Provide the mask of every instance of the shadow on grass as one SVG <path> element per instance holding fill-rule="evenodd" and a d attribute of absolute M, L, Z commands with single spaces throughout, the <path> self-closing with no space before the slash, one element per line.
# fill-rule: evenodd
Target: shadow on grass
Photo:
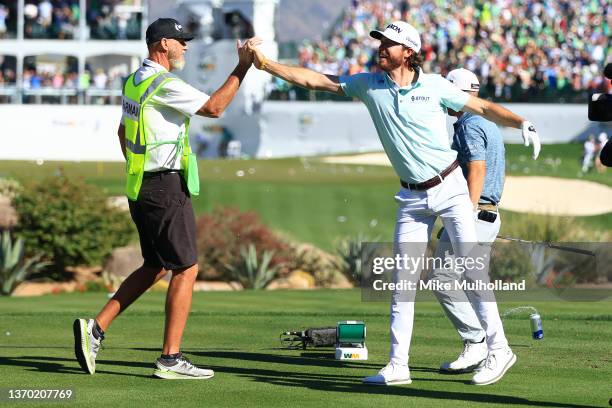
<path fill-rule="evenodd" d="M 514 396 L 487 394 L 480 392 L 456 392 L 415 388 L 408 386 L 377 386 L 365 385 L 361 383 L 362 376 L 333 375 L 304 372 L 267 370 L 259 368 L 250 368 L 206 365 L 206 367 L 214 370 L 219 373 L 227 373 L 269 384 L 282 386 L 299 387 L 321 391 L 390 395 L 426 398 L 438 400 L 472 401 L 472 402 L 543 407 L 572 408 L 589 408 L 593 406 L 544 401 L 535 401 Z M 193 352 L 192 354 L 204 357 L 233 359 L 237 361 L 245 360 L 296 365 L 311 365 L 313 359 L 300 357 L 280 356 L 259 353 L 245 352 L 214 351 L 210 352 Z M 441 379 L 419 379 L 418 382 L 431 381 L 436 382 L 453 382 L 466 384 L 470 381 Z M 338 363 L 334 361 L 320 360 L 323 364 L 318 365 L 338 367 Z M 411 367 L 411 371 L 439 372 L 429 368 Z M 367 365 L 358 365 L 362 368 L 368 368 Z"/>
<path fill-rule="evenodd" d="M 264 362 L 280 364 L 327 367 L 364 368 L 381 369 L 381 364 L 375 364 L 359 362 L 340 362 L 334 359 L 334 351 L 330 349 L 329 353 L 318 352 L 302 352 L 296 351 L 301 354 L 297 356 L 282 354 L 274 354 L 258 353 L 235 351 L 199 351 L 194 350 L 184 352 L 198 356 L 217 358 L 223 358 Z"/>
<path fill-rule="evenodd" d="M 23 356 L 19 357 L 0 357 L 0 366 L 9 366 L 22 367 L 29 371 L 63 374 L 84 375 L 89 375 L 82 370 L 75 359 L 70 359 L 54 357 L 30 356 Z M 106 365 L 136 368 L 146 368 L 150 370 L 152 375 L 153 367 L 153 363 L 147 363 L 123 361 L 105 360 L 98 360 L 96 363 L 97 367 Z M 151 375 L 145 375 L 132 373 L 109 371 L 97 369 L 95 373 L 135 377 L 149 378 L 154 379 Z"/>

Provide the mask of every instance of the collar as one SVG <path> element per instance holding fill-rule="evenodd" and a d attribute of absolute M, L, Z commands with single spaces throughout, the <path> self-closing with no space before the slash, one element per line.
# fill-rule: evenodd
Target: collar
<path fill-rule="evenodd" d="M 165 67 L 147 58 L 146 57 L 143 61 L 142 65 L 157 69 L 158 70 L 167 71 Z"/>
<path fill-rule="evenodd" d="M 403 87 L 401 87 L 396 83 L 392 79 L 387 72 L 383 72 L 383 74 L 388 85 L 394 89 L 401 91 L 405 93 L 415 88 L 422 86 L 423 74 L 422 70 L 419 68 L 418 70 L 418 74 L 417 81 L 413 84 Z"/>

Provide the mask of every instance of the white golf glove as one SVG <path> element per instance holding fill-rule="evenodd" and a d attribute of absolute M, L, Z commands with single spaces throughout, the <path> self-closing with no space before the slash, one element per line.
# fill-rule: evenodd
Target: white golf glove
<path fill-rule="evenodd" d="M 524 142 L 525 147 L 530 145 L 530 139 L 533 146 L 533 154 L 532 156 L 535 161 L 538 157 L 541 149 L 541 145 L 539 137 L 534 125 L 528 121 L 523 121 L 522 126 L 522 135 Z"/>

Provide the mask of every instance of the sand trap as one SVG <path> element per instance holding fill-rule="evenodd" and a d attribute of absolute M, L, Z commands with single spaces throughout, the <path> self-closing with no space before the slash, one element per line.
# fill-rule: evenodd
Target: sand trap
<path fill-rule="evenodd" d="M 501 208 L 517 212 L 573 216 L 582 216 L 606 214 L 612 212 L 612 188 L 598 183 L 580 180 L 538 176 L 528 177 L 508 176 L 506 179 Z M 384 153 L 368 153 L 350 156 L 333 156 L 322 158 L 324 162 L 332 163 L 374 165 L 382 165 L 391 166 Z"/>

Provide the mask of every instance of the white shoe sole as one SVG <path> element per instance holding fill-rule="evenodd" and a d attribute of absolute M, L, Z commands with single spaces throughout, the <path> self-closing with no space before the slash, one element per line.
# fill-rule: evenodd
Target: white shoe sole
<path fill-rule="evenodd" d="M 442 365 L 439 367 L 440 372 L 449 373 L 466 373 L 473 372 L 480 368 L 483 364 L 486 359 L 485 357 L 483 360 L 476 364 L 463 368 L 458 369 L 446 368 Z"/>
<path fill-rule="evenodd" d="M 486 382 L 481 383 L 475 382 L 472 379 L 472 384 L 477 385 L 487 385 L 492 384 L 500 380 L 510 368 L 514 365 L 517 360 L 517 358 L 515 354 L 514 353 L 512 357 L 510 360 L 505 366 L 501 373 L 496 377 Z"/>
<path fill-rule="evenodd" d="M 400 380 L 385 382 L 369 382 L 364 380 L 362 384 L 371 385 L 385 386 L 398 385 L 411 384 L 412 380 L 410 379 L 406 379 L 408 380 Z"/>
<path fill-rule="evenodd" d="M 172 380 L 204 380 L 209 379 L 214 377 L 214 374 L 207 376 L 198 376 L 200 377 L 178 374 L 172 371 L 170 371 L 155 369 L 153 375 L 153 376 L 158 378 Z"/>
<path fill-rule="evenodd" d="M 75 344 L 75 354 L 81 368 L 90 374 L 95 374 L 95 362 L 92 362 L 89 355 L 90 344 L 89 343 L 89 337 L 87 331 L 87 321 L 84 319 L 76 319 L 73 324 L 73 328 Z"/>

